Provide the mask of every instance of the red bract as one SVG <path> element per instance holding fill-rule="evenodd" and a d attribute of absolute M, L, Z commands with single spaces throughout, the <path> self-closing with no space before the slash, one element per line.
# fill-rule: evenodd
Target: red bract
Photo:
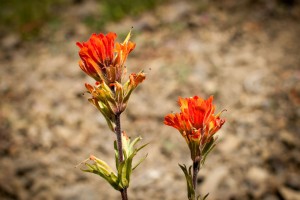
<path fill-rule="evenodd" d="M 116 33 L 111 32 L 106 35 L 102 34 L 92 34 L 90 38 L 87 42 L 77 42 L 76 45 L 80 48 L 79 55 L 81 59 L 79 63 L 80 68 L 87 74 L 92 77 L 97 81 L 105 81 L 108 85 L 117 81 L 120 83 L 123 76 L 126 72 L 124 69 L 124 65 L 128 55 L 135 47 L 135 43 L 129 41 L 130 37 L 130 31 L 123 43 L 114 43 L 117 36 Z"/>
<path fill-rule="evenodd" d="M 77 42 L 76 45 L 80 48 L 79 53 L 80 58 L 79 65 L 84 72 L 96 80 L 95 85 L 85 84 L 87 90 L 92 96 L 89 100 L 104 116 L 111 130 L 114 131 L 114 126 L 116 122 L 115 116 L 121 114 L 126 108 L 130 96 L 133 91 L 146 77 L 143 72 L 129 74 L 129 80 L 122 82 L 122 80 L 126 72 L 125 62 L 129 54 L 135 47 L 135 43 L 129 41 L 131 36 L 131 30 L 125 39 L 123 43 L 115 42 L 117 35 L 111 32 L 105 35 L 101 33 L 99 34 L 92 34 L 90 38 L 87 42 Z"/>
<path fill-rule="evenodd" d="M 180 107 L 181 113 L 168 114 L 165 118 L 164 123 L 169 126 L 171 126 L 179 130 L 179 131 L 185 139 L 188 144 L 193 141 L 200 145 L 204 145 L 204 144 L 209 142 L 212 137 L 222 126 L 225 122 L 225 120 L 220 118 L 221 113 L 214 115 L 215 110 L 215 106 L 212 104 L 213 98 L 212 96 L 206 100 L 204 100 L 197 96 L 189 98 L 179 98 L 178 102 Z"/>

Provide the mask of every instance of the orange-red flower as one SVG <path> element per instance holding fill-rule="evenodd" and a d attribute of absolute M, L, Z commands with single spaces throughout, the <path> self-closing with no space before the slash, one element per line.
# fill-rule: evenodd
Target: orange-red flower
<path fill-rule="evenodd" d="M 115 116 L 122 113 L 126 108 L 130 96 L 132 92 L 146 77 L 143 72 L 136 74 L 134 73 L 130 74 L 129 78 L 126 82 L 122 83 L 122 79 L 126 73 L 126 69 L 124 65 L 128 55 L 135 47 L 135 43 L 130 41 L 131 32 L 129 32 L 123 43 L 115 42 L 117 35 L 111 32 L 106 35 L 101 34 L 93 34 L 87 42 L 80 43 L 78 42 L 75 44 L 80 48 L 79 55 L 81 59 L 79 63 L 80 68 L 87 74 L 96 80 L 95 85 L 85 84 L 87 90 L 93 96 L 88 100 L 94 105 L 95 105 L 105 118 L 111 130 L 114 131 L 115 120 Z"/>
<path fill-rule="evenodd" d="M 93 78 L 97 81 L 103 80 L 109 85 L 116 81 L 121 82 L 122 77 L 127 72 L 124 69 L 124 65 L 128 55 L 135 47 L 135 43 L 129 41 L 131 33 L 129 33 L 123 43 L 119 43 L 115 42 L 116 37 L 117 37 L 116 33 L 111 32 L 106 35 L 102 34 L 92 34 L 90 38 L 87 42 L 76 42 L 77 46 L 80 48 L 79 55 L 81 59 L 79 63 L 80 68 L 87 74 Z"/>
<path fill-rule="evenodd" d="M 222 126 L 225 122 L 225 120 L 220 118 L 221 111 L 218 115 L 214 115 L 215 110 L 215 106 L 212 104 L 213 98 L 212 96 L 205 100 L 197 96 L 189 98 L 179 98 L 178 102 L 180 107 L 181 112 L 169 114 L 165 116 L 164 123 L 169 126 L 171 126 L 179 130 L 179 131 L 185 139 L 191 150 L 191 151 L 195 151 L 192 143 L 196 145 L 198 149 L 210 142 L 213 136 Z"/>

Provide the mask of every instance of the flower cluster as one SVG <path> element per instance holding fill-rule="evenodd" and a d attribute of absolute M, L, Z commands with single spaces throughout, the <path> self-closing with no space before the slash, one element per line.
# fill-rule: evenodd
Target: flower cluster
<path fill-rule="evenodd" d="M 89 159 L 81 163 L 85 165 L 82 171 L 93 173 L 98 175 L 105 179 L 113 188 L 121 192 L 122 200 L 128 200 L 127 193 L 127 189 L 129 186 L 131 174 L 147 156 L 143 157 L 133 166 L 133 159 L 141 149 L 143 149 L 147 144 L 137 147 L 137 143 L 141 140 L 141 137 L 131 140 L 121 128 L 120 114 L 126 109 L 131 94 L 146 77 L 143 72 L 135 73 L 130 74 L 128 80 L 123 81 L 127 71 L 125 64 L 127 57 L 134 49 L 136 44 L 130 41 L 131 35 L 131 30 L 121 44 L 115 41 L 117 37 L 116 33 L 101 34 L 92 34 L 87 42 L 77 42 L 76 45 L 80 48 L 79 53 L 80 58 L 79 65 L 84 72 L 95 80 L 95 84 L 85 84 L 86 89 L 91 95 L 90 101 L 101 113 L 105 118 L 110 129 L 116 133 L 116 140 L 114 143 L 116 170 L 114 170 L 104 161 L 92 155 Z M 216 114 L 212 96 L 205 100 L 197 96 L 188 98 L 179 98 L 180 113 L 172 113 L 165 116 L 164 123 L 177 129 L 184 138 L 189 147 L 193 163 L 189 168 L 185 165 L 179 165 L 185 175 L 187 183 L 188 199 L 193 200 L 198 199 L 205 200 L 209 194 L 196 196 L 197 180 L 197 175 L 208 154 L 215 146 L 216 137 L 214 137 L 215 133 L 220 129 L 226 120 L 220 118 L 222 111 Z"/>
<path fill-rule="evenodd" d="M 180 107 L 181 112 L 168 114 L 165 118 L 164 123 L 169 126 L 171 126 L 179 130 L 179 131 L 186 141 L 189 146 L 191 153 L 192 160 L 195 160 L 197 156 L 201 156 L 201 148 L 208 144 L 213 140 L 213 136 L 222 126 L 225 122 L 225 120 L 220 118 L 221 112 L 214 116 L 215 106 L 212 104 L 213 98 L 212 96 L 205 100 L 197 96 L 189 98 L 179 98 L 178 102 Z"/>
<path fill-rule="evenodd" d="M 115 42 L 117 35 L 111 32 L 106 35 L 101 34 L 93 34 L 88 41 L 83 43 L 77 42 L 77 46 L 80 48 L 79 55 L 81 59 L 79 63 L 80 68 L 87 74 L 96 80 L 95 85 L 85 84 L 88 91 L 93 97 L 88 100 L 95 105 L 103 115 L 112 131 L 114 131 L 115 115 L 123 112 L 126 108 L 130 96 L 132 92 L 145 78 L 145 74 L 142 72 L 136 74 L 134 73 L 129 75 L 129 78 L 123 85 L 122 80 L 126 73 L 126 69 L 125 62 L 130 52 L 134 50 L 136 44 L 130 41 L 131 33 L 130 31 L 123 43 Z"/>

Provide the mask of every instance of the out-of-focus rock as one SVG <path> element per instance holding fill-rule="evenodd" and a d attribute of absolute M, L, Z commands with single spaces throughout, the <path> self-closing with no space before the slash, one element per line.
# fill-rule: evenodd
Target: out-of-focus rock
<path fill-rule="evenodd" d="M 225 166 L 215 166 L 215 168 L 211 171 L 209 171 L 205 177 L 205 179 L 203 183 L 200 188 L 202 194 L 210 193 L 210 198 L 214 198 L 217 196 L 214 196 L 217 192 L 219 186 L 224 179 L 225 179 L 226 175 L 228 175 L 228 168 Z"/>
<path fill-rule="evenodd" d="M 146 187 L 154 183 L 158 180 L 162 179 L 163 181 L 162 177 L 163 175 L 161 169 L 151 169 L 153 170 L 149 170 L 142 172 L 144 173 L 139 176 L 141 177 L 136 177 L 136 180 L 135 185 L 142 188 L 142 187 Z"/>
<path fill-rule="evenodd" d="M 287 173 L 285 177 L 286 177 L 286 180 L 284 181 L 284 185 L 295 190 L 300 191 L 300 174 L 298 173 L 292 172 L 288 172 L 290 173 Z"/>
<path fill-rule="evenodd" d="M 222 139 L 220 143 L 219 141 L 218 148 L 219 150 L 226 155 L 230 156 L 230 153 L 232 153 L 241 145 L 241 141 L 237 135 L 229 135 L 229 134 L 227 135 L 222 137 Z"/>
<path fill-rule="evenodd" d="M 89 187 L 89 185 L 85 183 L 80 183 L 76 184 L 68 185 L 62 188 L 61 189 L 56 196 L 57 199 L 74 200 L 80 200 L 85 199 L 87 200 L 104 199 L 105 194 L 102 195 L 104 196 L 99 197 L 98 194 L 93 187 Z"/>
<path fill-rule="evenodd" d="M 160 22 L 153 14 L 154 13 L 145 13 L 138 21 L 134 23 L 134 29 L 142 31 L 154 31 L 157 26 L 158 26 Z"/>
<path fill-rule="evenodd" d="M 255 198 L 259 199 L 269 190 L 273 190 L 273 189 L 275 186 L 271 184 L 276 184 L 276 181 L 271 178 L 273 177 L 270 177 L 268 172 L 265 169 L 254 166 L 248 170 L 248 171 L 246 175 L 247 180 L 249 181 L 248 184 L 249 184 L 251 188 L 253 188 L 252 194 Z"/>
<path fill-rule="evenodd" d="M 251 167 L 247 174 L 247 178 L 252 182 L 256 184 L 264 183 L 268 178 L 269 176 L 268 172 L 264 169 L 263 168 L 255 167 Z"/>
<path fill-rule="evenodd" d="M 165 5 L 161 7 L 158 9 L 158 13 L 160 16 L 161 21 L 165 22 L 166 23 L 173 23 L 176 21 L 181 19 L 184 15 L 189 13 L 191 10 L 191 5 L 184 1 L 179 1 L 175 3 L 170 5 Z M 177 10 L 176 11 L 176 12 L 173 11 Z"/>
<path fill-rule="evenodd" d="M 8 35 L 1 40 L 1 44 L 2 48 L 7 49 L 12 49 L 18 45 L 21 41 L 19 36 L 16 34 L 10 34 Z"/>
<path fill-rule="evenodd" d="M 300 198 L 300 192 L 298 191 L 293 190 L 284 186 L 281 186 L 279 189 L 281 195 L 282 193 L 283 198 L 287 200 L 299 200 Z"/>
<path fill-rule="evenodd" d="M 293 133 L 291 133 L 286 130 L 282 130 L 281 132 L 280 130 L 279 136 L 282 142 L 283 142 L 290 147 L 294 147 L 298 145 L 300 140 L 298 140 L 300 139 L 296 137 L 295 139 L 295 135 L 294 137 Z"/>

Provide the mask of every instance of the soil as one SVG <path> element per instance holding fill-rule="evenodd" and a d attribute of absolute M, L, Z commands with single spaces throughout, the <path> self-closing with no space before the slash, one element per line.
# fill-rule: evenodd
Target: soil
<path fill-rule="evenodd" d="M 120 199 L 120 194 L 112 189 L 104 180 L 95 175 L 83 172 L 74 167 L 92 154 L 114 166 L 113 142 L 116 136 L 107 128 L 104 118 L 87 100 L 90 94 L 85 93 L 84 82 L 93 83 L 93 80 L 83 73 L 78 66 L 78 50 L 75 41 L 86 41 L 92 32 L 116 32 L 119 36 L 120 42 L 133 25 L 133 41 L 137 43 L 137 47 L 130 55 L 126 65 L 130 73 L 144 70 L 147 74 L 147 78 L 132 95 L 127 109 L 122 116 L 122 129 L 133 138 L 141 135 L 144 143 L 151 142 L 138 156 L 148 153 L 147 159 L 133 173 L 128 193 L 131 200 L 153 199 L 176 200 L 186 199 L 186 182 L 177 163 L 191 165 L 188 147 L 178 131 L 163 124 L 163 117 L 170 112 L 178 112 L 177 96 L 188 97 L 196 95 L 206 98 L 213 94 L 217 110 L 228 109 L 223 114 L 227 121 L 218 133 L 219 141 L 217 146 L 208 158 L 205 165 L 200 171 L 198 192 L 202 194 L 210 193 L 208 199 L 225 200 L 243 199 L 268 200 L 300 200 L 300 194 L 300 58 L 300 7 L 298 2 L 284 4 L 279 1 L 268 1 L 268 3 L 250 3 L 254 1 L 232 1 L 216 2 L 202 4 L 188 1 L 176 1 L 164 4 L 138 17 L 128 17 L 119 22 L 109 23 L 104 30 L 91 30 L 81 21 L 84 15 L 95 10 L 95 1 L 85 1 L 67 8 L 59 28 L 54 28 L 50 25 L 43 28 L 41 37 L 31 42 L 22 42 L 16 33 L 1 37 L 0 70 L 1 74 L 0 89 L 1 99 L 0 110 L 0 199 L 50 199 L 79 200 Z"/>

